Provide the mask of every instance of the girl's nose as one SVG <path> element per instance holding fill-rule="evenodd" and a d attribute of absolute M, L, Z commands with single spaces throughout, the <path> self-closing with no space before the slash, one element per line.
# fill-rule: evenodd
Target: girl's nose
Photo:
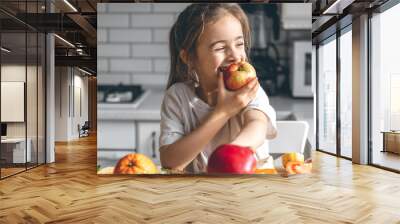
<path fill-rule="evenodd" d="M 230 49 L 230 53 L 228 57 L 228 61 L 231 63 L 237 63 L 241 61 L 242 60 L 244 60 L 242 53 L 242 51 L 238 49 L 232 48 Z"/>

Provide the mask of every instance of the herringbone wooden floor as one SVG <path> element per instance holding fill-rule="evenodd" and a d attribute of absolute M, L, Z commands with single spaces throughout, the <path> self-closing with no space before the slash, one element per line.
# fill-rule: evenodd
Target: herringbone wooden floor
<path fill-rule="evenodd" d="M 90 137 L 80 141 L 57 145 L 56 154 L 56 163 L 40 167 L 7 179 L 0 181 L 0 223 L 155 223 L 292 223 L 370 223 L 377 224 L 400 223 L 400 175 L 367 166 L 352 165 L 350 161 L 340 159 L 318 152 L 313 155 L 314 174 L 293 176 L 288 178 L 273 175 L 259 176 L 223 177 L 138 177 L 131 176 L 101 177 L 96 175 L 96 138 Z"/>

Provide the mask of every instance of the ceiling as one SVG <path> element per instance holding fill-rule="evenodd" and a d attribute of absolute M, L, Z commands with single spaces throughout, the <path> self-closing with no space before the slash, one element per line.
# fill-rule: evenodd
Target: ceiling
<path fill-rule="evenodd" d="M 343 28 L 351 23 L 353 18 L 358 16 L 363 13 L 366 13 L 375 9 L 388 1 L 389 0 L 307 0 L 304 2 L 312 3 L 312 36 L 314 44 L 330 36 L 338 30 Z"/>
<path fill-rule="evenodd" d="M 96 3 L 102 1 L 90 0 L 52 0 L 48 1 L 47 10 L 45 0 L 0 0 L 0 25 L 2 32 L 2 45 L 12 50 L 7 56 L 8 60 L 21 60 L 26 54 L 28 59 L 36 55 L 37 47 L 36 33 L 51 32 L 57 34 L 55 41 L 56 66 L 77 66 L 90 71 L 95 74 L 96 72 L 96 60 L 97 56 L 96 47 L 96 35 L 97 20 Z M 25 36 L 26 30 L 28 34 L 26 39 Z M 44 47 L 40 43 L 39 48 Z M 29 34 L 29 32 L 34 32 L 34 34 Z M 52 13 L 49 13 L 50 9 Z"/>

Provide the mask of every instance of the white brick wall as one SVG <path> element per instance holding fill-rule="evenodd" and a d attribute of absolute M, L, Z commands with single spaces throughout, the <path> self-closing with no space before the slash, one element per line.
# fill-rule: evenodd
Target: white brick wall
<path fill-rule="evenodd" d="M 160 3 L 158 4 L 154 4 L 153 7 L 153 12 L 167 12 L 174 13 L 183 11 L 190 3 Z"/>
<path fill-rule="evenodd" d="M 132 27 L 159 27 L 163 28 L 172 26 L 174 21 L 174 14 L 166 14 L 150 13 L 148 14 L 133 14 L 131 15 L 131 19 Z"/>
<path fill-rule="evenodd" d="M 159 74 L 155 73 L 150 76 L 148 74 L 138 74 L 132 75 L 132 80 L 130 80 L 134 83 L 139 83 L 146 86 L 153 85 L 162 86 L 166 85 L 168 77 L 167 74 L 163 74 L 161 73 Z M 152 78 L 150 80 L 149 76 L 150 77 Z"/>
<path fill-rule="evenodd" d="M 98 43 L 97 49 L 98 53 L 98 58 L 102 58 L 121 57 L 129 57 L 130 55 L 130 46 L 127 44 L 110 44 Z"/>
<path fill-rule="evenodd" d="M 168 45 L 166 44 L 133 44 L 132 47 L 132 53 L 131 51 L 132 56 L 137 57 L 152 57 L 156 58 L 161 57 L 167 58 L 169 55 Z"/>
<path fill-rule="evenodd" d="M 100 73 L 98 77 L 98 82 L 100 77 L 101 81 L 101 84 L 114 85 L 123 84 L 127 84 L 125 85 L 131 84 L 131 75 L 128 73 Z"/>
<path fill-rule="evenodd" d="M 136 4 L 128 3 L 116 3 L 112 4 L 108 4 L 108 12 L 112 13 L 119 12 L 126 12 L 130 13 L 139 12 L 151 12 L 151 4 L 144 3 L 134 3 Z"/>
<path fill-rule="evenodd" d="M 138 42 L 151 42 L 151 39 L 152 33 L 150 29 L 111 29 L 107 32 L 109 32 L 110 37 L 110 42 L 117 43 L 121 43 L 129 42 L 133 43 Z"/>
<path fill-rule="evenodd" d="M 168 43 L 169 41 L 169 35 L 170 29 L 166 29 L 161 28 L 157 29 L 153 29 L 153 42 Z"/>
<path fill-rule="evenodd" d="M 116 84 L 120 83 L 127 84 L 158 85 L 165 85 L 167 81 L 170 65 L 168 39 L 170 29 L 180 12 L 191 3 L 97 3 L 98 13 L 98 31 L 97 35 L 98 51 L 98 84 Z"/>
<path fill-rule="evenodd" d="M 147 60 L 139 59 L 111 59 L 110 62 L 110 71 L 121 72 L 151 72 L 152 70 L 152 61 L 148 59 Z"/>
<path fill-rule="evenodd" d="M 109 69 L 109 60 L 103 59 L 98 59 L 97 62 L 97 71 L 100 72 L 107 72 Z"/>
<path fill-rule="evenodd" d="M 108 38 L 107 34 L 107 30 L 105 29 L 97 29 L 97 41 L 100 42 L 107 42 Z"/>
<path fill-rule="evenodd" d="M 167 71 L 168 72 L 170 68 L 170 60 L 168 59 L 158 59 L 154 60 L 154 71 L 157 72 L 163 72 Z"/>
<path fill-rule="evenodd" d="M 127 14 L 114 14 L 98 13 L 97 18 L 97 24 L 99 28 L 108 28 L 123 27 L 128 28 L 129 26 L 129 15 Z"/>

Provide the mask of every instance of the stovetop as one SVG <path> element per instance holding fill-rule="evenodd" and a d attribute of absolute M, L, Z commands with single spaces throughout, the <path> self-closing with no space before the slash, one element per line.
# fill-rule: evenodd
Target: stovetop
<path fill-rule="evenodd" d="M 138 85 L 124 85 L 121 84 L 117 85 L 99 85 L 97 89 L 97 102 L 100 103 L 108 103 L 112 104 L 119 103 L 117 104 L 126 103 L 132 103 L 140 97 L 144 92 L 142 86 Z"/>

